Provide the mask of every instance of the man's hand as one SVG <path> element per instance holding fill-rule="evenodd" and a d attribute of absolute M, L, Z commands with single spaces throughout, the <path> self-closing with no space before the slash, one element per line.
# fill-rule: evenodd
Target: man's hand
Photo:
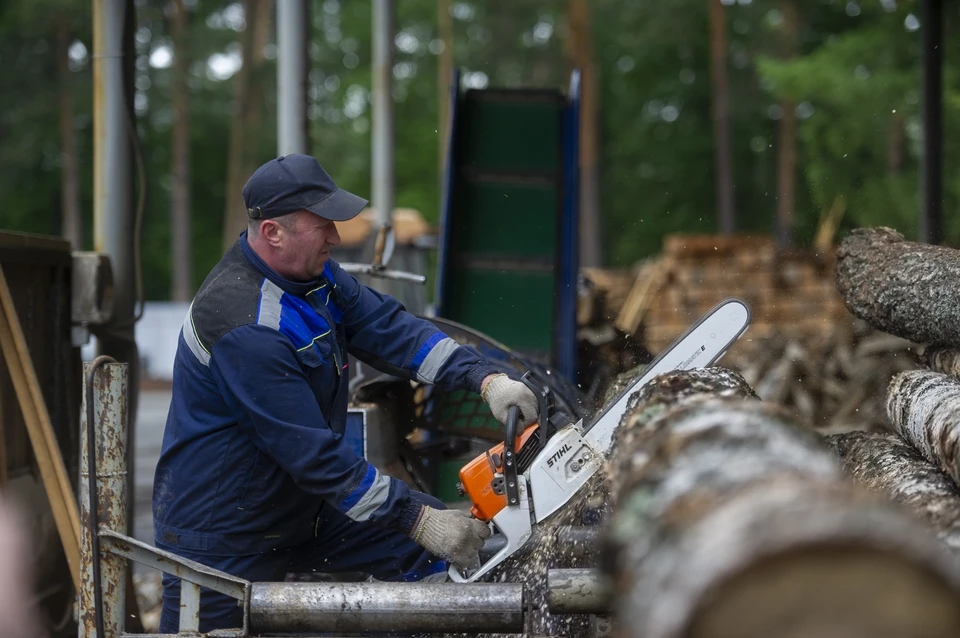
<path fill-rule="evenodd" d="M 416 542 L 432 553 L 462 569 L 479 566 L 479 551 L 483 546 L 484 540 L 491 535 L 488 525 L 459 510 L 443 510 L 424 505 L 422 513 L 410 536 Z"/>
<path fill-rule="evenodd" d="M 501 423 L 505 424 L 510 406 L 515 405 L 519 408 L 521 424 L 524 427 L 531 425 L 539 419 L 538 410 L 538 403 L 535 395 L 524 383 L 510 379 L 507 375 L 503 373 L 487 376 L 481 384 L 481 396 L 489 405 L 493 414 Z"/>

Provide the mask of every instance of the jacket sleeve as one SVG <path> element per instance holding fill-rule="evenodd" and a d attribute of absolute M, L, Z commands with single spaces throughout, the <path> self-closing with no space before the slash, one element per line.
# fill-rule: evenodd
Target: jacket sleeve
<path fill-rule="evenodd" d="M 269 326 L 245 325 L 234 329 L 222 337 L 212 349 L 210 367 L 221 392 L 241 427 L 253 440 L 259 449 L 275 461 L 304 490 L 317 495 L 353 520 L 374 522 L 407 533 L 413 528 L 422 504 L 402 481 L 384 475 L 360 457 L 328 426 L 299 363 L 292 342 Z"/>
<path fill-rule="evenodd" d="M 480 383 L 487 375 L 503 371 L 471 346 L 459 344 L 431 323 L 408 312 L 398 300 L 359 283 L 356 278 L 342 270 L 337 263 L 331 260 L 326 265 L 326 275 L 333 283 L 342 313 L 341 321 L 345 327 L 350 353 L 379 370 L 423 383 L 440 385 L 449 390 L 465 389 L 480 393 Z"/>

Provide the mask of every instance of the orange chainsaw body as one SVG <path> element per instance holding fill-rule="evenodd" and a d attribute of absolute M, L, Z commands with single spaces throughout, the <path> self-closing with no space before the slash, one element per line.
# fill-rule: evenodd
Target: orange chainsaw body
<path fill-rule="evenodd" d="M 460 470 L 459 476 L 464 495 L 468 496 L 472 503 L 471 513 L 479 520 L 489 521 L 507 505 L 507 498 L 503 481 L 503 458 L 504 443 L 500 443 L 471 461 Z M 533 423 L 517 436 L 514 457 L 540 426 Z M 499 480 L 500 484 L 499 489 L 495 483 Z"/>

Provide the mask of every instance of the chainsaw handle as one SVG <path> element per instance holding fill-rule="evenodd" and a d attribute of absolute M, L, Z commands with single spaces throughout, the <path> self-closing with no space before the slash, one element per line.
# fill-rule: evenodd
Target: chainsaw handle
<path fill-rule="evenodd" d="M 516 441 L 518 434 L 519 406 L 513 405 L 509 407 L 505 427 L 505 434 L 503 460 L 503 471 L 505 482 L 505 487 L 508 505 L 515 505 L 519 504 L 518 481 L 518 475 L 516 461 Z"/>

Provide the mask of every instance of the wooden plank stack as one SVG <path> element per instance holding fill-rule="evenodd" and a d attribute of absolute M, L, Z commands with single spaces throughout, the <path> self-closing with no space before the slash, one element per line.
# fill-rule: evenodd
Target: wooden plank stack
<path fill-rule="evenodd" d="M 833 285 L 833 256 L 797 250 L 789 251 L 779 250 L 772 238 L 763 236 L 672 235 L 665 238 L 658 286 L 643 320 L 643 342 L 653 351 L 660 351 L 697 318 L 725 297 L 736 296 L 750 304 L 753 316 L 750 339 L 762 339 L 779 330 L 801 338 L 807 335 L 821 335 L 850 320 Z M 631 316 L 618 317 L 619 326 L 629 327 Z"/>

